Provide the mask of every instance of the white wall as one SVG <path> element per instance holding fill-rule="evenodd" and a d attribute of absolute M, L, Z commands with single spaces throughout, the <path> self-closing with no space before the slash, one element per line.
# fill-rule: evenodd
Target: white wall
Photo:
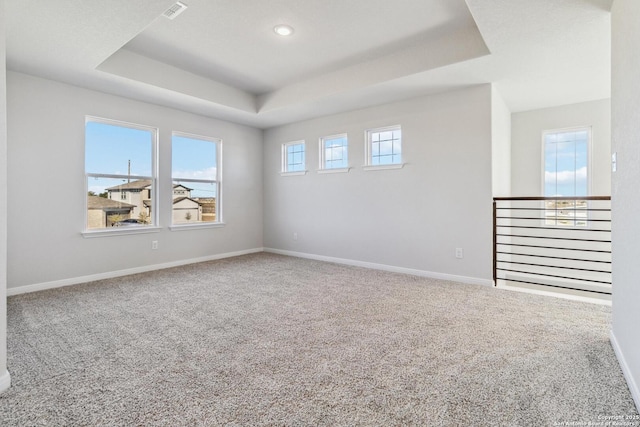
<path fill-rule="evenodd" d="M 517 113 L 512 113 L 512 180 L 511 184 L 513 196 L 543 196 L 543 171 L 542 132 L 547 130 L 586 126 L 592 126 L 591 187 L 591 195 L 610 195 L 611 189 L 610 159 L 611 141 L 611 126 L 610 99 L 594 101 Z"/>
<path fill-rule="evenodd" d="M 492 85 L 491 107 L 492 145 L 492 188 L 494 197 L 507 197 L 511 195 L 511 113 L 504 100 L 495 85 Z"/>
<path fill-rule="evenodd" d="M 640 192 L 638 188 L 640 181 L 640 81 L 638 77 L 640 73 L 640 26 L 640 3 L 636 0 L 615 0 L 612 10 L 612 148 L 617 154 L 617 172 L 612 174 L 612 202 L 613 228 L 612 239 L 613 261 L 612 342 L 616 351 L 637 406 L 640 410 L 640 274 L 640 241 L 640 223 L 638 219 L 640 212 Z"/>
<path fill-rule="evenodd" d="M 9 248 L 8 287 L 13 288 L 140 267 L 253 249 L 262 247 L 262 135 L 261 130 L 143 103 L 9 71 L 8 76 L 8 196 Z M 160 223 L 164 228 L 158 233 L 83 239 L 85 195 L 84 191 L 84 132 L 85 114 L 158 127 L 160 138 L 159 160 L 160 178 Z M 172 201 L 170 172 L 171 166 L 171 134 L 173 130 L 223 138 L 223 204 L 225 227 L 184 231 L 170 231 Z M 151 240 L 159 241 L 159 250 L 151 250 Z M 59 197 L 63 188 L 65 197 Z"/>
<path fill-rule="evenodd" d="M 4 0 L 0 0 L 0 392 L 6 390 L 10 385 L 10 377 L 7 371 L 7 351 L 6 334 L 7 322 L 6 299 L 7 259 L 7 206 L 6 202 L 7 192 L 7 129 L 6 118 L 7 114 L 6 103 L 6 67 L 5 63 L 6 53 L 5 43 Z"/>
<path fill-rule="evenodd" d="M 491 85 L 484 85 L 469 89 L 426 97 L 305 121 L 266 130 L 264 134 L 264 211 L 265 247 L 295 252 L 418 270 L 424 272 L 455 275 L 490 283 L 492 275 L 492 228 Z M 364 130 L 389 125 L 402 125 L 404 168 L 395 170 L 364 171 Z M 348 173 L 318 174 L 318 137 L 348 132 L 349 144 L 349 161 L 353 169 Z M 306 140 L 307 174 L 303 176 L 280 176 L 282 143 L 301 139 Z M 455 247 L 464 248 L 464 259 L 455 259 Z"/>

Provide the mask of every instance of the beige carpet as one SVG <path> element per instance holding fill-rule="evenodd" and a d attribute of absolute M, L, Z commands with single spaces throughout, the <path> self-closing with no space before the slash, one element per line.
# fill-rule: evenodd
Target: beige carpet
<path fill-rule="evenodd" d="M 638 415 L 609 342 L 610 308 L 500 290 L 267 254 L 256 254 L 8 298 L 8 348 L 13 387 L 0 396 L 0 426 L 200 425 L 257 426 L 405 426 L 536 426 L 599 422 L 605 417 Z"/>

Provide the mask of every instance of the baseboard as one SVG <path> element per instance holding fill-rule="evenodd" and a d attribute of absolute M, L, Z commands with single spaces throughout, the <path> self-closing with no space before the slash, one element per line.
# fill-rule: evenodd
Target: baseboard
<path fill-rule="evenodd" d="M 413 275 L 417 276 L 469 284 L 489 286 L 493 285 L 492 280 L 434 272 L 375 263 L 319 255 L 292 251 L 283 250 L 271 248 L 264 248 L 264 252 L 309 259 L 317 260 L 372 269 Z"/>
<path fill-rule="evenodd" d="M 612 329 L 610 335 L 610 340 L 615 353 L 622 370 L 624 376 L 634 401 L 637 409 L 640 413 L 640 389 L 627 363 L 621 348 Z"/>
<path fill-rule="evenodd" d="M 219 254 L 203 257 L 174 261 L 161 264 L 157 264 L 133 268 L 78 277 L 47 282 L 16 287 L 7 287 L 7 296 L 10 296 L 56 288 L 94 281 L 107 279 L 136 274 L 191 264 L 227 258 L 256 253 L 263 252 L 263 248 L 254 248 L 246 250 Z"/>
<path fill-rule="evenodd" d="M 580 296 L 539 289 L 531 289 L 524 287 L 519 287 L 503 284 L 498 284 L 497 289 L 513 292 L 528 293 L 528 294 L 539 295 L 556 298 L 588 303 L 599 305 L 603 305 L 611 307 L 612 304 L 611 299 L 606 299 L 590 296 Z"/>
<path fill-rule="evenodd" d="M 3 375 L 1 376 L 0 377 L 0 393 L 1 393 L 9 389 L 11 384 L 11 379 L 10 375 L 8 371 L 5 371 Z"/>

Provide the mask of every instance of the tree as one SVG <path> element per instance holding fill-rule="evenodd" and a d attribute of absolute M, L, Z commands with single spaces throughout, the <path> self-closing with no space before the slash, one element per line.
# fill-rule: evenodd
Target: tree
<path fill-rule="evenodd" d="M 119 214 L 111 214 L 113 215 L 109 215 L 107 219 L 111 226 L 112 226 L 116 225 L 114 224 L 125 219 L 123 215 Z"/>
<path fill-rule="evenodd" d="M 88 196 L 96 196 L 96 193 L 93 191 L 88 191 Z"/>
<path fill-rule="evenodd" d="M 142 224 L 149 224 L 150 222 L 150 216 L 145 212 L 140 212 L 138 218 Z"/>

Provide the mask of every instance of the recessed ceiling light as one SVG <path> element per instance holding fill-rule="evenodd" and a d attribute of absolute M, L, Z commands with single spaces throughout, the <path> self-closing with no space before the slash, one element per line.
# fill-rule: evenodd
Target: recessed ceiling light
<path fill-rule="evenodd" d="M 283 24 L 281 24 L 274 27 L 274 32 L 279 35 L 282 36 L 287 36 L 291 35 L 294 31 L 294 30 L 291 26 Z"/>

